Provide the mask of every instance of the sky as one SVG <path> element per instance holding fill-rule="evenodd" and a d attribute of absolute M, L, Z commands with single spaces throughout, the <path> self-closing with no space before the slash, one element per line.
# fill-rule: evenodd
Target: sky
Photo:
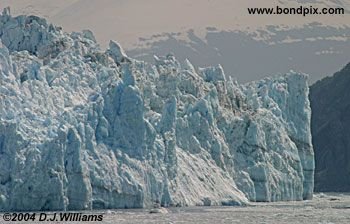
<path fill-rule="evenodd" d="M 350 59 L 349 47 L 350 43 L 350 0 L 175 0 L 47 0 L 0 0 L 0 8 L 10 6 L 12 15 L 32 14 L 46 18 L 49 22 L 62 27 L 64 31 L 70 32 L 88 29 L 93 32 L 102 49 L 106 48 L 110 40 L 117 40 L 131 56 L 141 60 L 153 60 L 153 54 L 164 54 L 174 51 L 181 60 L 188 58 L 198 66 L 207 66 L 221 63 L 228 74 L 237 77 L 238 81 L 245 82 L 256 80 L 270 75 L 293 70 L 308 73 L 312 83 L 341 69 Z M 344 15 L 310 15 L 305 17 L 297 15 L 250 15 L 246 12 L 248 7 L 298 7 L 302 5 L 306 7 L 344 7 L 348 12 Z"/>
<path fill-rule="evenodd" d="M 220 30 L 252 30 L 268 25 L 282 25 L 290 27 L 298 26 L 315 21 L 328 25 L 336 26 L 349 25 L 350 15 L 326 16 L 308 16 L 304 17 L 300 16 L 281 15 L 275 16 L 252 16 L 247 13 L 247 7 L 273 7 L 277 5 L 286 7 L 299 6 L 298 0 L 273 0 L 269 1 L 255 0 L 146 0 L 35 0 L 1 0 L 0 3 L 1 8 L 10 6 L 13 14 L 33 14 L 42 16 L 48 19 L 49 21 L 61 26 L 67 31 L 78 31 L 84 29 L 91 29 L 95 34 L 102 46 L 106 46 L 110 39 L 117 39 L 123 46 L 127 48 L 137 43 L 139 37 L 148 37 L 157 33 L 179 32 L 194 29 L 199 36 L 205 35 L 205 28 L 210 27 L 214 27 Z M 326 4 L 311 4 L 315 7 L 319 5 L 323 6 L 327 5 L 334 6 L 333 1 L 325 0 Z M 350 9 L 350 0 L 338 0 L 334 2 L 340 2 Z M 302 0 L 308 2 L 312 1 L 321 2 L 320 0 Z"/>

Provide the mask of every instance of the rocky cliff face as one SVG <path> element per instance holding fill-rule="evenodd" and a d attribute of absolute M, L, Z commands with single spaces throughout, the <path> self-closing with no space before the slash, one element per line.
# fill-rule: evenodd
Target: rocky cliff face
<path fill-rule="evenodd" d="M 318 82 L 311 86 L 310 97 L 312 108 L 312 126 L 313 142 L 315 149 L 316 170 L 315 177 L 315 191 L 350 191 L 350 179 L 348 178 L 350 174 L 350 134 L 349 130 L 350 118 L 349 114 L 350 108 L 350 63 L 339 72 L 335 73 L 333 77 L 326 78 Z"/>
<path fill-rule="evenodd" d="M 149 64 L 129 58 L 116 42 L 111 41 L 109 49 L 102 53 L 90 31 L 68 34 L 36 17 L 19 16 L 13 19 L 6 9 L 0 17 L 0 37 L 2 41 L 0 54 L 0 210 L 76 210 L 85 209 L 146 207 L 158 202 L 165 206 L 210 205 L 238 205 L 253 201 L 301 200 L 312 198 L 314 162 L 310 131 L 310 110 L 308 95 L 307 76 L 293 72 L 274 78 L 268 78 L 242 86 L 225 76 L 221 66 L 195 69 L 188 60 L 180 64 L 172 54 L 165 57 L 155 57 L 155 64 Z"/>

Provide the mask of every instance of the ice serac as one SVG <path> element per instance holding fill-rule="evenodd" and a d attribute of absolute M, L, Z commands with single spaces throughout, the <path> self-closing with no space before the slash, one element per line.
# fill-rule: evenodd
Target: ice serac
<path fill-rule="evenodd" d="M 293 72 L 277 77 L 241 85 L 226 76 L 221 66 L 195 69 L 187 59 L 182 65 L 171 55 L 164 57 L 155 57 L 155 64 L 150 64 L 129 58 L 115 41 L 105 52 L 101 51 L 90 31 L 68 34 L 37 17 L 29 16 L 11 17 L 7 10 L 0 16 L 0 35 L 2 42 L 0 49 L 0 211 L 29 210 L 69 210 L 147 207 L 159 202 L 162 206 L 218 205 L 240 205 L 253 201 L 301 200 L 312 198 L 314 163 L 310 132 L 310 110 L 308 98 L 307 76 Z"/>

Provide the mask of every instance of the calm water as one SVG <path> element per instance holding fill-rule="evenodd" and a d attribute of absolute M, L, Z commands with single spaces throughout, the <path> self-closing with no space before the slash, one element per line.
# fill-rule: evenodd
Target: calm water
<path fill-rule="evenodd" d="M 93 211 L 86 214 L 103 214 L 103 221 L 98 223 L 114 223 L 112 224 L 125 223 L 135 224 L 140 223 L 163 223 L 167 224 L 174 223 L 198 223 L 203 224 L 236 223 L 242 224 L 249 223 L 267 223 L 271 224 L 296 223 L 305 223 L 309 224 L 318 223 L 322 224 L 339 223 L 350 223 L 350 194 L 333 194 L 316 194 L 313 200 L 309 201 L 295 202 L 259 203 L 253 203 L 249 206 L 243 207 L 201 207 L 179 208 L 173 208 L 167 209 L 167 214 L 156 213 L 151 215 L 150 210 L 145 209 L 131 210 L 119 210 Z M 96 223 L 94 222 L 20 222 L 23 223 Z M 4 223 L 1 218 L 0 223 Z M 16 223 L 14 222 L 5 222 L 8 223 Z"/>

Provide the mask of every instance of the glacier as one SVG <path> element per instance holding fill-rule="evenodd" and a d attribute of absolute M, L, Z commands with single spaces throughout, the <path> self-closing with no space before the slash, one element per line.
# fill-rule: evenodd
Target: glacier
<path fill-rule="evenodd" d="M 34 16 L 11 16 L 7 7 L 0 16 L 0 160 L 0 211 L 74 210 L 120 208 L 146 208 L 158 203 L 162 206 L 243 205 L 253 201 L 281 201 L 311 199 L 313 192 L 314 157 L 310 131 L 311 110 L 308 95 L 307 75 L 294 72 L 245 84 L 239 84 L 224 72 L 220 65 L 204 68 L 196 68 L 187 60 L 180 63 L 172 54 L 162 57 L 156 57 L 153 64 L 129 58 L 117 42 L 111 41 L 107 50 L 101 50 L 92 32 L 85 30 L 81 32 L 65 33 L 61 28 L 50 24 L 44 19 Z"/>

